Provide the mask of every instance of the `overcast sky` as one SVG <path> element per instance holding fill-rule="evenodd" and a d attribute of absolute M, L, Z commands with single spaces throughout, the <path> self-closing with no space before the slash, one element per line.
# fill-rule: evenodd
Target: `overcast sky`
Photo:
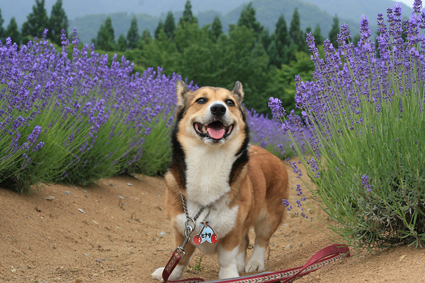
<path fill-rule="evenodd" d="M 393 0 L 396 2 L 401 2 L 405 4 L 410 7 L 413 7 L 414 0 Z"/>

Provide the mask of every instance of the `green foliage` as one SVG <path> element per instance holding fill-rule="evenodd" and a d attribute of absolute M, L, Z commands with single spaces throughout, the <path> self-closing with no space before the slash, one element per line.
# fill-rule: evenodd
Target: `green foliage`
<path fill-rule="evenodd" d="M 216 42 L 221 34 L 223 33 L 222 28 L 222 24 L 220 19 L 218 15 L 217 14 L 214 18 L 214 19 L 211 26 L 212 33 L 214 37 L 214 41 Z"/>
<path fill-rule="evenodd" d="M 265 50 L 267 50 L 272 40 L 270 34 L 269 35 L 269 30 L 267 28 L 263 28 L 263 29 L 259 35 L 258 38 L 258 42 L 260 42 L 263 46 Z"/>
<path fill-rule="evenodd" d="M 147 29 L 145 29 L 142 33 L 140 40 L 139 48 L 141 48 L 141 49 L 148 45 L 152 42 L 152 37 L 149 30 Z"/>
<path fill-rule="evenodd" d="M 276 41 L 276 46 L 280 57 L 282 57 L 283 48 L 284 46 L 288 46 L 290 44 L 290 40 L 286 21 L 283 14 L 281 14 L 278 19 L 276 23 L 274 34 L 274 38 Z"/>
<path fill-rule="evenodd" d="M 169 39 L 173 39 L 174 38 L 174 34 L 176 27 L 174 17 L 172 12 L 168 12 L 163 28 L 166 35 Z"/>
<path fill-rule="evenodd" d="M 298 8 L 295 8 L 290 25 L 289 30 L 289 37 L 292 43 L 294 43 L 297 47 L 297 49 L 303 48 L 305 46 L 305 42 L 303 42 L 303 34 L 301 30 L 300 23 L 300 16 L 298 10 Z"/>
<path fill-rule="evenodd" d="M 263 27 L 257 20 L 255 15 L 256 11 L 255 10 L 252 6 L 252 2 L 249 3 L 249 4 L 245 6 L 241 12 L 237 25 L 237 26 L 241 27 L 244 26 L 254 31 L 256 35 L 258 35 L 262 32 L 263 28 Z"/>
<path fill-rule="evenodd" d="M 68 24 L 68 19 L 62 6 L 62 0 L 57 0 L 55 4 L 53 5 L 49 21 L 49 29 L 48 38 L 54 43 L 58 45 L 61 45 L 61 33 L 62 29 L 64 29 L 66 34 L 68 30 L 69 22 Z"/>
<path fill-rule="evenodd" d="M 116 49 L 114 30 L 112 26 L 112 22 L 110 17 L 109 16 L 101 26 L 98 32 L 97 38 L 96 39 L 92 39 L 92 41 L 95 45 L 97 49 L 98 48 L 105 51 L 111 51 Z"/>
<path fill-rule="evenodd" d="M 317 186 L 316 194 L 321 199 L 322 207 L 335 223 L 328 223 L 328 226 L 335 236 L 339 235 L 348 243 L 354 247 L 386 246 L 401 243 L 410 243 L 418 245 L 425 242 L 425 191 L 424 148 L 418 144 L 425 139 L 425 116 L 421 108 L 423 85 L 416 90 L 412 90 L 396 99 L 382 100 L 382 110 L 378 113 L 368 100 L 368 96 L 360 95 L 361 110 L 355 117 L 363 123 L 354 124 L 352 129 L 348 129 L 344 123 L 345 119 L 337 119 L 331 116 L 329 133 L 332 138 L 319 134 L 320 141 L 326 146 L 319 147 L 324 163 L 318 168 L 321 173 L 320 178 L 314 178 L 315 174 L 306 162 L 308 158 L 301 158 L 311 179 Z M 365 173 L 370 179 L 371 191 L 367 191 L 362 184 L 362 177 Z M 350 107 L 346 100 L 337 101 L 346 107 Z M 400 104 L 404 109 L 401 117 Z M 390 77 L 398 75 L 390 72 Z M 338 129 L 342 129 L 341 134 Z"/>
<path fill-rule="evenodd" d="M 282 102 L 282 105 L 289 113 L 293 108 L 296 114 L 300 114 L 300 110 L 295 108 L 295 95 L 296 91 L 294 79 L 296 75 L 300 75 L 302 80 L 312 80 L 312 73 L 314 70 L 314 65 L 311 60 L 308 54 L 297 50 L 294 54 L 295 59 L 287 64 L 283 64 L 280 69 L 274 68 L 270 71 L 270 75 L 272 78 L 271 82 L 267 89 L 267 96 L 279 98 Z"/>
<path fill-rule="evenodd" d="M 42 33 L 43 33 L 44 29 L 49 27 L 49 21 L 45 7 L 45 0 L 35 0 L 35 4 L 32 8 L 32 12 L 27 16 L 27 20 L 22 26 L 22 34 L 23 38 L 33 39 L 31 37 L 41 37 Z"/>
<path fill-rule="evenodd" d="M 281 14 L 278 19 L 276 23 L 275 31 L 272 35 L 272 42 L 268 48 L 268 52 L 270 59 L 270 65 L 272 65 L 279 68 L 283 62 L 288 62 L 285 52 L 285 46 L 286 48 L 290 45 L 290 40 L 287 25 L 283 14 Z"/>
<path fill-rule="evenodd" d="M 179 25 L 182 24 L 191 24 L 198 23 L 198 22 L 197 18 L 193 15 L 192 10 L 192 6 L 190 0 L 187 0 L 186 5 L 185 3 L 185 8 L 183 12 L 183 16 L 180 18 Z"/>
<path fill-rule="evenodd" d="M 165 173 L 171 160 L 171 155 L 170 132 L 171 128 L 166 125 L 169 117 L 159 117 L 159 123 L 154 127 L 152 127 L 151 133 L 145 137 L 145 140 L 143 146 L 143 154 L 141 159 L 137 162 L 131 165 L 130 167 L 126 166 L 125 168 L 128 172 L 130 174 L 134 173 L 139 174 L 150 175 L 148 176 L 157 175 L 161 175 Z M 153 125 L 149 125 L 150 128 Z"/>
<path fill-rule="evenodd" d="M 134 17 L 131 22 L 130 28 L 127 33 L 127 38 L 128 48 L 130 49 L 134 49 L 138 47 L 140 39 L 140 36 L 138 30 L 137 22 L 137 18 L 135 17 Z"/>
<path fill-rule="evenodd" d="M 159 35 L 161 31 L 164 31 L 164 25 L 162 21 L 163 20 L 160 20 L 156 29 L 155 30 L 154 36 L 156 40 L 157 39 L 158 40 L 159 39 Z"/>
<path fill-rule="evenodd" d="M 118 39 L 117 43 L 117 47 L 118 51 L 122 51 L 122 52 L 126 50 L 128 45 L 128 44 L 124 35 L 122 34 L 121 34 Z"/>
<path fill-rule="evenodd" d="M 5 30 L 3 26 L 4 22 L 4 20 L 1 13 L 1 8 L 0 10 L 0 41 L 5 42 L 6 36 Z"/>
<path fill-rule="evenodd" d="M 253 108 L 260 113 L 269 113 L 268 100 L 270 96 L 281 98 L 287 108 L 294 109 L 294 96 L 295 90 L 294 81 L 295 75 L 301 74 L 303 78 L 310 78 L 306 75 L 313 70 L 308 55 L 299 53 L 303 50 L 290 38 L 283 14 L 278 20 L 274 33 L 270 36 L 268 30 L 262 27 L 256 19 L 256 12 L 251 4 L 247 4 L 241 14 L 237 25 L 231 25 L 228 36 L 222 32 L 219 17 L 215 17 L 213 24 L 200 28 L 197 21 L 191 22 L 181 21 L 170 37 L 171 31 L 167 34 L 164 22 L 159 21 L 155 34 L 155 39 L 151 38 L 147 29 L 143 32 L 139 45 L 132 52 L 124 49 L 124 38 L 119 39 L 121 43 L 117 49 L 121 51 L 119 57 L 123 56 L 135 63 L 135 71 L 141 71 L 149 67 L 162 67 L 165 74 L 170 75 L 175 72 L 193 81 L 200 86 L 207 85 L 221 86 L 231 89 L 236 81 L 242 81 L 246 93 L 244 103 L 249 108 Z M 296 41 L 305 41 L 305 37 L 300 29 L 299 14 L 295 9 L 295 16 L 291 24 Z M 190 19 L 191 11 L 190 2 L 186 4 L 186 16 Z M 168 13 L 167 20 L 170 24 L 173 18 L 172 14 Z M 136 26 L 135 22 L 131 25 Z"/>
<path fill-rule="evenodd" d="M 321 30 L 319 24 L 317 24 L 313 32 L 313 34 L 312 34 L 315 40 L 316 47 L 317 46 L 322 45 L 324 40 L 322 34 L 321 35 Z"/>
<path fill-rule="evenodd" d="M 21 42 L 21 34 L 18 29 L 18 26 L 14 17 L 12 17 L 9 24 L 6 29 L 5 33 L 7 37 L 10 37 L 13 42 L 15 42 L 19 45 Z"/>
<path fill-rule="evenodd" d="M 276 40 L 273 40 L 270 44 L 267 50 L 267 53 L 269 57 L 269 65 L 272 66 L 279 68 L 280 67 L 282 63 L 282 59 L 278 52 Z"/>
<path fill-rule="evenodd" d="M 252 2 L 249 3 L 243 8 L 237 24 L 240 27 L 246 27 L 253 30 L 255 34 L 255 35 L 259 35 L 263 30 L 264 27 L 258 22 L 256 17 L 255 16 L 255 10 L 252 6 Z"/>
<path fill-rule="evenodd" d="M 329 33 L 329 39 L 335 48 L 338 46 L 337 41 L 337 36 L 339 32 L 340 27 L 339 26 L 339 20 L 336 14 L 335 13 L 335 17 L 333 19 L 333 24 L 331 29 Z"/>

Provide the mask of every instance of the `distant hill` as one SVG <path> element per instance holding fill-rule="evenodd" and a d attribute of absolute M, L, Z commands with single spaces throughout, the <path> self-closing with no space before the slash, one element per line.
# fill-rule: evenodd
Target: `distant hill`
<path fill-rule="evenodd" d="M 331 27 L 333 15 L 329 14 L 312 4 L 304 2 L 300 0 L 253 0 L 253 6 L 256 10 L 256 14 L 258 21 L 264 25 L 270 32 L 274 31 L 278 17 L 283 13 L 289 27 L 293 12 L 297 7 L 300 15 L 301 28 L 304 29 L 308 26 L 315 28 L 316 24 L 320 25 L 323 36 L 327 36 Z M 115 32 L 116 39 L 121 34 L 126 34 L 130 26 L 130 22 L 134 15 L 137 18 L 140 32 L 147 28 L 153 33 L 160 19 L 165 20 L 166 13 L 162 13 L 160 17 L 143 14 L 116 13 L 110 14 Z M 98 14 L 96 15 L 89 15 L 77 18 L 70 22 L 70 27 L 76 26 L 81 40 L 86 43 L 90 42 L 96 36 L 101 24 L 106 18 L 107 14 Z M 201 26 L 211 23 L 216 15 L 219 15 L 222 21 L 224 31 L 227 32 L 229 24 L 236 24 L 244 5 L 243 4 L 223 15 L 218 11 L 213 10 L 195 13 Z M 346 19 L 341 19 L 340 23 L 346 23 L 352 26 L 357 26 L 356 30 L 358 30 L 358 25 L 353 21 Z M 173 13 L 177 22 L 181 16 L 183 11 Z"/>
<path fill-rule="evenodd" d="M 92 0 L 88 1 L 78 0 L 64 0 L 64 7 L 70 21 L 70 29 L 76 26 L 81 40 L 86 43 L 90 43 L 92 38 L 96 36 L 102 22 L 110 15 L 112 20 L 116 38 L 121 34 L 126 34 L 133 16 L 137 17 L 140 32 L 147 28 L 153 33 L 160 19 L 164 19 L 168 11 L 173 11 L 176 21 L 181 17 L 186 0 L 157 0 L 153 1 L 143 0 Z M 327 37 L 332 24 L 332 19 L 337 13 L 341 24 L 346 23 L 350 26 L 352 34 L 356 34 L 359 29 L 359 24 L 362 14 L 368 16 L 373 34 L 376 29 L 376 16 L 378 12 L 386 13 L 386 8 L 393 7 L 395 2 L 391 0 L 253 0 L 253 5 L 256 10 L 257 18 L 270 32 L 274 31 L 276 20 L 283 13 L 288 25 L 291 21 L 294 8 L 298 7 L 301 20 L 301 27 L 304 31 L 307 26 L 314 28 L 316 24 L 320 25 L 323 37 Z M 250 1 L 247 0 L 191 0 L 193 10 L 199 21 L 200 25 L 210 24 L 215 15 L 219 15 L 222 21 L 224 31 L 227 31 L 229 24 L 236 24 L 243 6 Z M 0 0 L 0 8 L 5 21 L 4 28 L 8 24 L 12 15 L 16 17 L 19 27 L 26 20 L 26 16 L 31 12 L 35 0 Z M 408 16 L 412 13 L 412 9 L 402 4 L 403 15 Z M 56 0 L 45 0 L 49 16 L 51 7 Z"/>
<path fill-rule="evenodd" d="M 299 0 L 254 0 L 252 2 L 255 9 L 257 18 L 261 24 L 268 28 L 270 32 L 274 31 L 278 17 L 283 13 L 288 26 L 288 29 L 295 8 L 297 8 L 300 15 L 301 28 L 304 30 L 309 26 L 313 29 L 319 23 L 323 36 L 327 37 L 332 25 L 332 20 L 333 16 L 315 5 Z M 244 5 L 242 5 L 224 15 L 222 20 L 225 25 L 238 23 L 237 22 Z M 340 19 L 340 24 L 346 23 L 351 26 L 355 26 L 355 22 L 347 19 Z"/>
<path fill-rule="evenodd" d="M 63 5 L 70 20 L 92 14 L 110 14 L 122 12 L 141 14 L 147 14 L 155 16 L 159 16 L 163 13 L 170 11 L 176 12 L 183 10 L 186 0 L 118 0 L 63 0 Z M 25 21 L 28 14 L 32 11 L 32 7 L 35 3 L 35 0 L 0 0 L 0 7 L 6 26 L 13 15 L 15 17 L 19 26 Z M 196 13 L 201 11 L 214 10 L 224 14 L 244 3 L 248 3 L 248 0 L 191 0 L 192 10 Z M 45 5 L 49 15 L 52 6 L 57 0 L 45 0 Z"/>

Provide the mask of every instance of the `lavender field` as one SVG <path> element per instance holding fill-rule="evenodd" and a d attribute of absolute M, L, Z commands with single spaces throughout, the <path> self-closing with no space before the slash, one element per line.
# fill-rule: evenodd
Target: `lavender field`
<path fill-rule="evenodd" d="M 62 38 L 62 51 L 58 53 L 46 38 L 47 29 L 41 39 L 37 39 L 19 47 L 8 39 L 0 49 L 0 129 L 1 133 L 0 146 L 2 153 L 0 163 L 0 182 L 18 191 L 28 190 L 30 185 L 41 183 L 52 183 L 62 182 L 76 184 L 89 184 L 97 180 L 119 174 L 141 173 L 151 175 L 162 173 L 167 168 L 170 156 L 169 131 L 173 121 L 173 113 L 176 102 L 174 91 L 176 81 L 182 79 L 177 73 L 169 77 L 162 74 L 161 67 L 156 70 L 149 68 L 141 74 L 132 72 L 134 66 L 124 58 L 119 59 L 115 56 L 112 60 L 112 64 L 108 67 L 108 56 L 94 53 L 94 46 L 85 46 L 79 50 L 76 29 L 71 44 L 63 33 Z M 249 119 L 252 130 L 254 143 L 274 149 L 279 156 L 278 146 L 285 141 L 283 133 L 266 117 L 251 111 Z M 190 83 L 189 87 L 193 90 L 198 87 Z"/>

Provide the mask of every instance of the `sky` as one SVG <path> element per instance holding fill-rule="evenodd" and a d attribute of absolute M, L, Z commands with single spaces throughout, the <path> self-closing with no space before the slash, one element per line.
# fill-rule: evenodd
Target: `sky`
<path fill-rule="evenodd" d="M 394 0 L 394 2 L 401 2 L 405 4 L 410 7 L 413 7 L 414 0 L 398 0 L 396 1 Z"/>

